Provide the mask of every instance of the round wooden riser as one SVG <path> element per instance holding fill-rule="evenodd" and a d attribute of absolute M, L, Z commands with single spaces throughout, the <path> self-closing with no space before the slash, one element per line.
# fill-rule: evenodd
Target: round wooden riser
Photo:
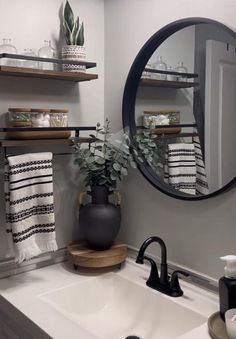
<path fill-rule="evenodd" d="M 80 243 L 75 243 L 68 246 L 68 252 L 70 261 L 73 263 L 75 268 L 79 267 L 96 268 L 110 267 L 111 266 L 118 265 L 125 261 L 127 254 L 127 245 L 120 242 L 116 242 L 110 249 L 103 251 L 96 251 L 88 248 L 84 242 L 78 242 Z"/>

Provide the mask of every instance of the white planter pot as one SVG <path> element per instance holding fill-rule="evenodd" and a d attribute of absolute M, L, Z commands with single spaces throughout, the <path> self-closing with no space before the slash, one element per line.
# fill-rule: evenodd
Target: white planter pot
<path fill-rule="evenodd" d="M 62 58 L 65 59 L 75 61 L 85 61 L 86 57 L 85 48 L 84 46 L 72 45 L 66 45 L 62 47 Z M 63 71 L 72 72 L 86 72 L 86 67 L 81 65 L 71 64 L 63 64 L 62 67 Z"/>

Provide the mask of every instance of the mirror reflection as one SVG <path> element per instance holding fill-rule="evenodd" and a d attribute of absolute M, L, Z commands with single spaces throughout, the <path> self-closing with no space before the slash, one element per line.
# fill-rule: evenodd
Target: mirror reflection
<path fill-rule="evenodd" d="M 236 43 L 234 38 L 223 28 L 213 24 L 197 24 L 178 31 L 163 42 L 151 57 L 142 73 L 136 99 L 135 116 L 138 135 L 137 140 L 144 157 L 158 177 L 175 190 L 191 195 L 206 195 L 218 190 L 230 182 L 235 177 L 236 167 L 235 148 L 236 104 Z"/>

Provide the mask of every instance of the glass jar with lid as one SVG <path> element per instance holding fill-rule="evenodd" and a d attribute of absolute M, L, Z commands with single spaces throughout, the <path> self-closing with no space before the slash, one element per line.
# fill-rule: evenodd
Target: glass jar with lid
<path fill-rule="evenodd" d="M 46 109 L 40 108 L 41 109 L 35 108 L 33 109 L 31 109 L 31 119 L 32 127 L 50 127 L 50 109 Z"/>
<path fill-rule="evenodd" d="M 158 56 L 156 61 L 153 63 L 153 67 L 155 70 L 166 71 L 167 69 L 167 64 L 163 61 L 162 56 Z M 155 79 L 160 80 L 166 80 L 166 74 L 157 73 L 153 73 L 155 74 Z"/>
<path fill-rule="evenodd" d="M 13 54 L 17 54 L 17 50 L 15 46 L 11 44 L 11 39 L 7 39 L 5 37 L 2 41 L 2 44 L 0 46 L 0 54 L 5 53 Z M 17 66 L 18 66 L 18 64 L 17 60 L 5 58 L 1 58 L 3 59 L 0 59 L 0 65 Z"/>
<path fill-rule="evenodd" d="M 66 109 L 51 109 L 50 112 L 50 126 L 53 127 L 67 127 L 68 125 L 68 110 Z"/>
<path fill-rule="evenodd" d="M 9 115 L 9 123 L 11 127 L 31 127 L 31 109 L 29 108 L 10 108 L 8 109 Z"/>

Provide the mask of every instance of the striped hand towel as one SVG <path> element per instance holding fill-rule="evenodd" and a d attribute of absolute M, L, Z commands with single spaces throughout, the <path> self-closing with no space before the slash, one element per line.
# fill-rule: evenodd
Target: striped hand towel
<path fill-rule="evenodd" d="M 165 170 L 164 177 L 164 181 L 169 184 L 174 188 L 182 192 L 194 195 L 196 194 L 196 171 L 195 150 L 193 144 L 183 143 L 178 143 L 174 144 L 168 144 L 168 147 L 166 157 L 166 162 L 164 170 Z"/>
<path fill-rule="evenodd" d="M 28 260 L 44 252 L 53 251 L 57 250 L 57 245 L 55 235 L 55 225 L 53 200 L 52 161 L 52 153 L 34 153 L 8 157 L 5 167 L 5 189 L 7 232 L 13 241 L 15 254 L 15 260 L 19 263 L 25 260 Z"/>

